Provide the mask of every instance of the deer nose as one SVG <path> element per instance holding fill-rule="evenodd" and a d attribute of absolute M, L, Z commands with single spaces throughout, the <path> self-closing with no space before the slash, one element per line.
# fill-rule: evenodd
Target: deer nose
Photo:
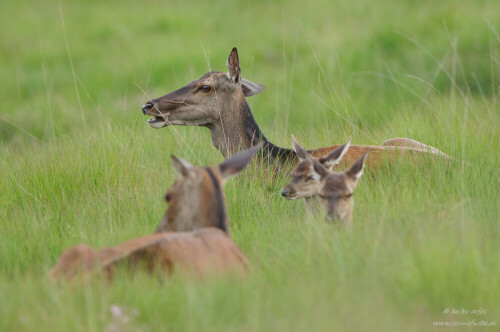
<path fill-rule="evenodd" d="M 147 102 L 142 106 L 142 110 L 145 115 L 147 115 L 147 112 L 153 108 L 154 104 L 151 102 Z"/>
<path fill-rule="evenodd" d="M 284 188 L 281 192 L 282 197 L 288 197 L 290 193 L 290 190 L 288 188 Z"/>

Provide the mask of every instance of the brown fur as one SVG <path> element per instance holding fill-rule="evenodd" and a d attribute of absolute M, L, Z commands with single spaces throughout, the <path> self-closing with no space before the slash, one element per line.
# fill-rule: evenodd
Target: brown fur
<path fill-rule="evenodd" d="M 202 276 L 232 272 L 242 275 L 246 274 L 248 270 L 248 262 L 244 255 L 238 247 L 226 233 L 216 228 L 211 227 L 187 232 L 171 232 L 159 233 L 130 240 L 113 247 L 95 250 L 83 244 L 77 245 L 66 250 L 61 256 L 51 271 L 51 277 L 56 280 L 62 279 L 70 281 L 80 278 L 87 280 L 93 275 L 101 273 L 107 278 L 112 278 L 116 264 L 123 264 L 132 268 L 139 264 L 145 265 L 148 271 L 161 270 L 167 273 L 171 273 L 173 269 L 179 269 L 193 276 Z"/>
<path fill-rule="evenodd" d="M 61 256 L 51 272 L 51 277 L 56 280 L 73 280 L 79 278 L 86 280 L 95 274 L 102 273 L 107 277 L 112 277 L 116 265 L 125 265 L 133 272 L 139 267 L 145 267 L 147 271 L 160 270 L 168 274 L 173 270 L 179 269 L 191 275 L 200 276 L 225 273 L 233 271 L 243 275 L 248 272 L 248 262 L 238 246 L 230 239 L 226 215 L 226 206 L 223 189 L 224 181 L 243 170 L 252 157 L 262 146 L 258 146 L 252 149 L 241 152 L 219 165 L 208 168 L 194 167 L 180 158 L 172 157 L 172 162 L 180 175 L 166 195 L 169 206 L 156 234 L 136 238 L 112 247 L 96 250 L 84 244 L 77 245 L 66 250 Z"/>
<path fill-rule="evenodd" d="M 325 210 L 328 221 L 338 221 L 342 225 L 346 225 L 352 223 L 352 213 L 354 201 L 352 195 L 356 186 L 356 182 L 345 173 L 331 173 L 324 179 L 319 195 Z"/>
<path fill-rule="evenodd" d="M 418 148 L 405 146 L 373 146 L 351 145 L 348 151 L 341 162 L 335 169 L 342 169 L 349 165 L 351 165 L 363 155 L 367 153 L 367 162 L 366 166 L 371 169 L 376 170 L 381 164 L 385 160 L 395 161 L 399 158 L 405 158 L 418 163 L 424 155 L 432 157 L 441 157 L 450 158 L 442 152 L 436 153 Z M 334 145 L 328 147 L 320 148 L 315 150 L 309 151 L 312 156 L 318 159 L 328 154 L 341 145 Z M 429 147 L 438 151 L 436 148 Z"/>
<path fill-rule="evenodd" d="M 263 87 L 249 81 L 242 79 L 240 69 L 237 51 L 235 47 L 229 56 L 227 65 L 229 73 L 215 72 L 210 72 L 182 88 L 161 97 L 152 100 L 143 105 L 143 114 L 169 120 L 164 122 L 160 121 L 150 124 L 154 129 L 172 125 L 201 126 L 209 128 L 211 132 L 213 145 L 220 150 L 223 155 L 227 157 L 243 149 L 247 149 L 259 142 L 263 142 L 263 157 L 269 158 L 271 162 L 277 161 L 280 167 L 290 162 L 294 165 L 298 162 L 296 155 L 290 150 L 279 147 L 270 142 L 260 130 L 244 97 L 259 93 Z M 424 154 L 449 158 L 447 155 L 437 149 L 408 138 L 395 138 L 384 142 L 381 146 L 352 146 L 346 158 L 346 163 L 351 164 L 365 153 L 369 154 L 367 167 L 376 168 L 382 159 L 396 160 L 399 156 L 406 157 L 411 156 L 415 161 L 419 161 Z M 312 155 L 318 158 L 326 155 L 338 147 L 338 145 L 311 150 Z M 204 85 L 210 86 L 211 90 L 205 93 L 199 89 Z"/>
<path fill-rule="evenodd" d="M 222 191 L 223 206 L 218 206 L 220 203 L 216 201 L 215 188 L 206 169 L 201 167 L 193 167 L 190 172 L 189 176 L 184 178 L 178 178 L 172 187 L 167 192 L 166 197 L 168 197 L 169 208 L 166 212 L 164 217 L 155 232 L 182 231 L 186 231 L 198 228 L 216 226 L 222 221 L 228 231 L 229 227 L 226 220 L 219 220 L 219 216 L 215 212 L 222 208 L 226 210 L 224 195 Z M 209 168 L 215 176 L 221 187 L 224 185 L 217 165 Z M 196 186 L 200 190 L 193 191 L 189 188 Z"/>
<path fill-rule="evenodd" d="M 307 152 L 295 139 L 292 134 L 292 141 L 295 151 L 300 159 L 299 163 L 292 171 L 292 179 L 288 185 L 286 185 L 282 191 L 282 196 L 289 199 L 305 198 L 306 205 L 308 212 L 315 214 L 320 212 L 319 206 L 322 206 L 326 212 L 327 220 L 339 220 L 341 224 L 348 224 L 352 219 L 353 200 L 352 195 L 359 179 L 362 175 L 366 160 L 366 153 L 354 163 L 349 170 L 340 173 L 328 171 L 332 166 L 341 163 L 343 157 L 348 156 L 351 148 L 350 141 L 336 148 L 334 152 L 325 153 L 326 156 L 319 158 L 313 156 L 311 152 Z"/>
<path fill-rule="evenodd" d="M 320 158 L 315 158 L 300 145 L 292 134 L 292 142 L 295 152 L 300 160 L 299 164 L 292 171 L 292 180 L 281 192 L 282 196 L 288 199 L 305 198 L 310 198 L 318 194 L 321 188 L 322 178 L 328 175 L 333 166 L 337 165 L 341 162 L 344 155 L 348 152 L 350 144 L 350 139 L 344 144 L 335 149 L 330 153 Z M 316 209 L 313 206 L 313 200 L 309 199 L 305 203 L 309 211 L 313 213 Z"/>

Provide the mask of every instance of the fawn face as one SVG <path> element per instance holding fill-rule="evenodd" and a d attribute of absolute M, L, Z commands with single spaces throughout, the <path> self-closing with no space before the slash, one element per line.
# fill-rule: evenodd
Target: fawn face
<path fill-rule="evenodd" d="M 167 191 L 165 198 L 169 206 L 156 232 L 175 231 L 189 231 L 204 227 L 216 227 L 229 233 L 229 226 L 227 220 L 227 211 L 223 188 L 226 180 L 243 170 L 253 156 L 262 147 L 259 145 L 233 156 L 222 163 L 211 167 L 195 167 L 185 160 L 172 156 L 172 164 L 178 172 L 179 176 L 173 185 Z"/>
<path fill-rule="evenodd" d="M 150 126 L 157 129 L 171 125 L 200 126 L 208 126 L 216 124 L 220 122 L 221 112 L 235 109 L 234 105 L 242 98 L 254 95 L 262 91 L 264 87 L 260 85 L 241 78 L 241 72 L 239 64 L 237 49 L 234 47 L 227 61 L 228 73 L 211 71 L 204 75 L 202 77 L 175 91 L 158 98 L 150 100 L 142 106 L 142 110 L 145 115 L 154 116 L 147 122 Z"/>
<path fill-rule="evenodd" d="M 328 155 L 319 159 L 313 157 L 302 147 L 298 143 L 292 135 L 292 140 L 294 151 L 300 159 L 299 163 L 292 172 L 292 180 L 281 192 L 282 196 L 287 199 L 293 199 L 311 197 L 319 194 L 322 186 L 323 179 L 329 174 L 332 167 L 340 162 L 345 154 L 348 150 L 350 145 L 350 139 L 344 144 L 340 146 Z"/>
<path fill-rule="evenodd" d="M 353 202 L 353 194 L 359 179 L 362 176 L 366 158 L 366 153 L 347 171 L 339 173 L 331 173 L 324 178 L 321 189 L 319 193 L 322 203 L 326 212 L 326 220 L 343 224 L 349 223 L 352 219 Z"/>

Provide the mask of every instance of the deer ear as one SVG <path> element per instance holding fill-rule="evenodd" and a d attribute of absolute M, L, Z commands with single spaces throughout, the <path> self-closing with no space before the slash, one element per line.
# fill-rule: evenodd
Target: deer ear
<path fill-rule="evenodd" d="M 228 75 L 229 75 L 230 80 L 234 83 L 239 83 L 241 79 L 241 70 L 239 65 L 239 61 L 237 49 L 238 48 L 234 47 L 231 52 L 227 60 Z"/>
<path fill-rule="evenodd" d="M 296 154 L 300 160 L 301 161 L 310 158 L 310 156 L 308 152 L 301 146 L 299 144 L 296 140 L 294 136 L 295 135 L 291 135 L 292 139 L 293 149 Z"/>
<path fill-rule="evenodd" d="M 353 164 L 349 170 L 347 170 L 345 174 L 350 178 L 352 179 L 355 185 L 361 176 L 362 176 L 364 168 L 367 155 L 368 154 L 365 154 Z"/>
<path fill-rule="evenodd" d="M 222 179 L 226 180 L 235 175 L 243 170 L 258 150 L 259 151 L 262 147 L 262 142 L 252 148 L 241 152 L 233 156 L 225 161 L 219 165 L 219 169 Z"/>
<path fill-rule="evenodd" d="M 184 177 L 188 177 L 189 175 L 190 170 L 193 166 L 187 161 L 174 155 L 171 155 L 171 160 L 172 164 L 176 170 L 180 173 L 180 175 Z"/>
<path fill-rule="evenodd" d="M 329 154 L 329 155 L 320 158 L 319 161 L 324 167 L 331 171 L 332 167 L 335 165 L 339 164 L 342 159 L 347 152 L 350 146 L 351 138 L 353 137 L 350 137 L 346 143 L 340 146 Z"/>
<path fill-rule="evenodd" d="M 265 87 L 264 86 L 250 81 L 242 78 L 241 81 L 241 85 L 243 93 L 245 97 L 249 97 L 257 94 L 263 91 Z"/>

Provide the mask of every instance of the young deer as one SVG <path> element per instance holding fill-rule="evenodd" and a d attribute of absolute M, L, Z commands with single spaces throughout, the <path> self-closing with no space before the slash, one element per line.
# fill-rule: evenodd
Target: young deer
<path fill-rule="evenodd" d="M 172 156 L 172 164 L 179 173 L 179 177 L 167 192 L 165 197 L 169 206 L 155 234 L 134 239 L 112 247 L 96 250 L 84 244 L 77 245 L 66 250 L 61 256 L 51 272 L 51 278 L 71 280 L 80 276 L 85 280 L 96 273 L 104 272 L 105 276 L 112 277 L 114 267 L 119 263 L 128 264 L 131 268 L 138 264 L 145 266 L 149 272 L 159 267 L 169 273 L 176 267 L 198 275 L 233 271 L 245 274 L 248 268 L 247 259 L 230 237 L 226 206 L 223 187 L 226 180 L 243 170 L 252 157 L 262 147 L 258 146 L 238 154 L 218 165 L 210 167 L 193 167 L 185 160 Z"/>
<path fill-rule="evenodd" d="M 317 209 L 323 205 L 327 214 L 327 220 L 333 221 L 339 219 L 342 224 L 349 223 L 352 218 L 352 207 L 353 203 L 352 194 L 363 171 L 367 154 L 363 155 L 348 171 L 339 173 L 331 172 L 333 166 L 339 164 L 341 160 L 348 150 L 350 145 L 350 139 L 344 144 L 325 157 L 319 159 L 315 158 L 304 149 L 295 139 L 292 134 L 292 141 L 295 152 L 301 161 L 292 172 L 292 180 L 281 192 L 282 196 L 288 199 L 306 198 L 306 206 L 310 212 L 318 212 Z"/>
<path fill-rule="evenodd" d="M 326 212 L 326 219 L 331 222 L 335 222 L 337 221 L 342 225 L 350 224 L 352 221 L 352 213 L 354 201 L 352 196 L 359 180 L 363 173 L 365 162 L 367 155 L 365 154 L 351 166 L 351 168 L 344 172 L 330 172 L 324 179 L 323 184 L 319 194 L 322 204 Z"/>
<path fill-rule="evenodd" d="M 324 169 L 331 171 L 334 165 L 338 165 L 349 149 L 351 139 L 336 149 L 326 156 L 320 158 L 316 158 L 312 156 L 302 147 L 298 143 L 292 134 L 292 139 L 293 149 L 299 159 L 299 163 L 293 170 L 291 174 L 292 178 L 291 182 L 281 191 L 281 195 L 285 198 L 291 200 L 299 198 L 311 198 L 318 195 L 322 185 L 320 173 L 321 174 Z"/>
<path fill-rule="evenodd" d="M 266 138 L 259 128 L 245 99 L 262 91 L 264 86 L 249 81 L 242 78 L 237 49 L 233 48 L 227 61 L 228 73 L 212 71 L 207 73 L 200 78 L 173 92 L 147 102 L 142 106 L 142 110 L 145 115 L 154 117 L 147 121 L 152 128 L 160 128 L 172 125 L 195 126 L 207 127 L 211 131 L 212 143 L 226 158 L 241 149 L 248 148 L 262 142 L 262 157 L 272 162 L 276 160 L 279 166 L 283 165 L 287 162 L 298 163 L 294 151 L 274 145 Z M 362 155 L 368 153 L 370 157 L 370 167 L 376 167 L 376 163 L 387 156 L 393 160 L 398 153 L 406 156 L 410 155 L 419 158 L 424 154 L 448 158 L 443 152 L 419 142 L 406 138 L 398 138 L 386 141 L 380 146 L 367 146 L 353 145 L 346 156 L 349 163 L 353 163 Z M 310 151 L 312 155 L 317 158 L 327 155 L 340 146 L 334 145 Z"/>

